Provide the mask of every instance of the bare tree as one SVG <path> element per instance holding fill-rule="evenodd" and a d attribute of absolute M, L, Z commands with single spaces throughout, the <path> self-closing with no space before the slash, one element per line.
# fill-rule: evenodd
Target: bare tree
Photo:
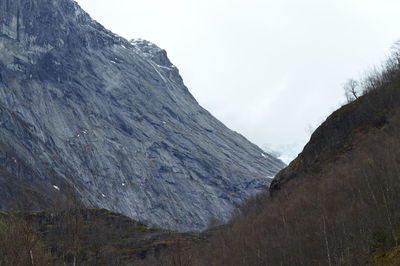
<path fill-rule="evenodd" d="M 49 265 L 49 260 L 50 256 L 40 242 L 40 238 L 32 226 L 21 218 L 9 213 L 7 217 L 0 217 L 0 265 L 11 265 L 15 266 L 24 265 L 34 266 L 39 265 Z"/>
<path fill-rule="evenodd" d="M 361 90 L 359 84 L 356 80 L 352 79 L 350 79 L 344 84 L 345 95 L 348 102 L 351 102 L 359 98 L 360 95 L 361 97 Z"/>

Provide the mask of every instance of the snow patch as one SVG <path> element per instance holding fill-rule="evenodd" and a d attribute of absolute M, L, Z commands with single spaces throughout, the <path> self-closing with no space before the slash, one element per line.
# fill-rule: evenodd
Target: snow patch
<path fill-rule="evenodd" d="M 261 156 L 265 158 L 267 158 L 267 157 L 265 153 L 261 153 Z"/>
<path fill-rule="evenodd" d="M 58 186 L 54 185 L 53 184 L 53 188 L 59 191 L 60 191 L 60 188 Z"/>

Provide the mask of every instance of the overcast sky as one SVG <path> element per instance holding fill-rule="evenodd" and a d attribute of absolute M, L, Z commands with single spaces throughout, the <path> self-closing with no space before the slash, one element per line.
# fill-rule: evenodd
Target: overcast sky
<path fill-rule="evenodd" d="M 115 33 L 128 39 L 139 38 L 148 40 L 167 50 L 170 59 L 179 68 L 186 85 L 201 105 L 232 129 L 240 133 L 261 147 L 265 145 L 282 152 L 286 161 L 296 155 L 309 139 L 310 132 L 345 101 L 342 87 L 347 79 L 360 77 L 370 68 L 381 63 L 389 53 L 391 45 L 400 38 L 400 1 L 395 0 L 143 0 L 78 0 L 79 4 L 96 20 Z"/>

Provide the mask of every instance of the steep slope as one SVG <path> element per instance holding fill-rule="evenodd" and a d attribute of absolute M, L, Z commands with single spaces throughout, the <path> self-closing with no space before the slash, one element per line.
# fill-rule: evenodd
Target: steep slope
<path fill-rule="evenodd" d="M 360 135 L 364 135 L 375 129 L 384 128 L 387 124 L 389 119 L 396 111 L 400 103 L 400 95 L 398 92 L 399 84 L 397 78 L 384 87 L 370 92 L 366 95 L 342 107 L 330 115 L 322 125 L 315 130 L 307 144 L 295 160 L 290 163 L 288 167 L 279 172 L 272 182 L 270 188 L 272 194 L 276 192 L 287 183 L 299 176 L 320 171 L 322 167 L 329 163 L 333 163 L 344 154 L 352 149 L 359 139 Z"/>
<path fill-rule="evenodd" d="M 146 41 L 140 40 L 128 41 L 108 31 L 94 21 L 72 0 L 5 0 L 0 2 L 0 182 L 0 204 L 2 209 L 15 207 L 15 197 L 22 198 L 34 208 L 50 204 L 56 194 L 75 193 L 85 206 L 105 208 L 160 227 L 184 230 L 199 230 L 205 228 L 210 218 L 226 221 L 234 207 L 244 199 L 268 186 L 271 178 L 284 166 L 282 162 L 267 154 L 238 134 L 228 129 L 200 106 L 185 87 L 177 69 L 168 59 L 165 51 Z"/>
<path fill-rule="evenodd" d="M 270 187 L 270 193 L 266 192 L 248 201 L 237 211 L 238 215 L 227 224 L 214 230 L 213 235 L 207 242 L 192 246 L 190 251 L 179 254 L 183 265 L 312 265 L 398 265 L 400 240 L 400 59 L 400 51 L 391 57 L 381 73 L 373 73 L 364 82 L 365 94 L 354 101 L 342 107 L 327 118 L 314 133 L 302 152 L 290 165 L 277 174 Z M 177 251 L 173 250 L 159 258 L 150 259 L 143 265 L 159 265 L 161 260 L 166 265 L 174 265 Z"/>

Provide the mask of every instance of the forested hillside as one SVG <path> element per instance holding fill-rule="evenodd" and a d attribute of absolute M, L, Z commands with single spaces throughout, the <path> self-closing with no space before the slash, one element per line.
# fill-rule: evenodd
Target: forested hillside
<path fill-rule="evenodd" d="M 160 257 L 145 261 L 145 265 L 319 265 L 400 265 L 398 248 L 400 233 L 400 58 L 397 51 L 392 56 L 380 70 L 372 73 L 360 82 L 351 82 L 351 87 L 345 87 L 350 102 L 333 113 L 314 133 L 301 154 L 285 169 L 278 174 L 271 186 L 271 196 L 265 193 L 248 201 L 227 225 L 214 230 L 214 235 L 209 240 L 189 248 L 183 252 L 172 250 Z"/>

